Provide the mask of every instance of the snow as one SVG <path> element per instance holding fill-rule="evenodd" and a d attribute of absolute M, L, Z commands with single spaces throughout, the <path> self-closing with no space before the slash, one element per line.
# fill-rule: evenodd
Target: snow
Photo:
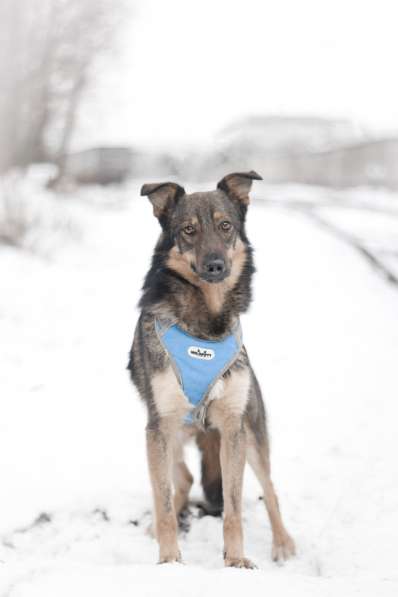
<path fill-rule="evenodd" d="M 248 231 L 256 250 L 257 271 L 253 307 L 243 318 L 244 339 L 265 394 L 271 430 L 273 475 L 286 525 L 298 544 L 298 556 L 280 568 L 270 561 L 271 534 L 258 486 L 249 470 L 245 479 L 244 516 L 246 551 L 260 569 L 251 571 L 222 568 L 222 521 L 192 511 L 191 529 L 179 540 L 185 564 L 156 566 L 157 546 L 147 532 L 150 521 L 151 498 L 144 445 L 145 412 L 124 370 L 135 324 L 140 288 L 159 229 L 146 200 L 138 196 L 139 182 L 117 189 L 83 189 L 73 197 L 52 199 L 54 213 L 65 208 L 79 225 L 81 238 L 73 237 L 54 252 L 50 259 L 11 248 L 0 248 L 0 393 L 1 397 L 0 446 L 1 493 L 0 498 L 0 595 L 11 597 L 82 595 L 194 595 L 228 593 L 322 596 L 390 596 L 398 594 L 396 543 L 398 537 L 397 398 L 396 368 L 398 341 L 397 289 L 378 276 L 356 250 L 310 220 L 303 211 L 286 208 L 279 188 L 280 201 L 266 203 L 260 190 L 249 214 Z M 393 217 L 381 216 L 374 229 L 368 211 L 366 225 L 358 223 L 364 212 L 358 210 L 358 218 L 350 217 L 362 236 L 393 239 Z M 201 498 L 196 452 L 190 446 L 187 457 L 196 479 L 192 497 Z M 303 202 L 324 201 L 324 192 L 300 188 L 294 194 Z M 339 213 L 339 225 L 350 225 Z M 383 206 L 394 200 L 385 193 Z"/>
<path fill-rule="evenodd" d="M 398 198 L 396 193 L 378 188 L 354 188 L 341 190 L 322 187 L 312 187 L 301 185 L 289 185 L 275 186 L 262 183 L 262 188 L 260 201 L 296 209 L 314 219 L 357 249 L 365 251 L 375 260 L 379 263 L 379 269 L 385 269 L 384 275 L 390 275 L 398 281 Z"/>

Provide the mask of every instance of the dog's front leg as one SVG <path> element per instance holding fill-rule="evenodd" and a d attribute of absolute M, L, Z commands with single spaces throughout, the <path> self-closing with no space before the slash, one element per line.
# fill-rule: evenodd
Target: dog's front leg
<path fill-rule="evenodd" d="M 243 476 L 246 457 L 246 438 L 241 415 L 233 415 L 225 416 L 225 410 L 214 417 L 218 422 L 217 426 L 221 434 L 220 457 L 223 489 L 224 511 L 223 533 L 224 537 L 224 562 L 227 567 L 255 568 L 254 564 L 244 556 L 242 520 L 242 494 Z"/>
<path fill-rule="evenodd" d="M 154 513 L 155 517 L 154 526 L 159 546 L 159 563 L 174 562 L 182 561 L 177 540 L 177 522 L 173 498 L 172 479 L 174 442 L 173 425 L 168 420 L 161 420 L 155 429 L 147 428 L 146 434 L 147 440 L 147 451 L 149 468 L 154 500 Z"/>
<path fill-rule="evenodd" d="M 225 565 L 230 567 L 255 568 L 254 564 L 244 556 L 242 521 L 242 492 L 244 468 L 246 460 L 246 433 L 243 423 L 243 415 L 247 401 L 249 382 L 249 375 L 247 369 L 240 372 L 234 372 L 224 383 L 224 395 L 219 399 L 212 401 L 209 408 L 209 422 L 219 429 L 221 439 L 220 450 L 220 458 L 222 478 L 224 509 L 224 557 Z"/>
<path fill-rule="evenodd" d="M 224 560 L 226 566 L 239 567 L 254 567 L 244 556 L 242 521 L 242 489 L 244 468 L 246 456 L 245 434 L 240 417 L 227 417 L 220 427 L 221 438 L 220 457 L 222 476 L 224 507 L 224 522 L 223 526 L 224 540 Z"/>
<path fill-rule="evenodd" d="M 179 433 L 183 423 L 184 417 L 190 410 L 189 404 L 180 387 L 175 374 L 170 367 L 156 374 L 152 380 L 152 395 L 157 415 L 149 420 L 147 431 L 147 454 L 154 499 L 154 528 L 160 551 L 159 563 L 182 561 L 177 541 L 177 521 L 174 502 L 173 489 L 173 474 L 174 456 Z"/>

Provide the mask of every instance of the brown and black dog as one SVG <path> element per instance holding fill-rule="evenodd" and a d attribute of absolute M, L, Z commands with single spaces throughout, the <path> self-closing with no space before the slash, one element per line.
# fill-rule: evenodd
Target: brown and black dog
<path fill-rule="evenodd" d="M 259 385 L 249 361 L 246 349 L 242 347 L 235 361 L 223 374 L 206 397 L 206 417 L 202 427 L 186 422 L 186 415 L 193 409 L 178 380 L 168 354 L 159 339 L 156 327 L 157 318 L 168 319 L 178 323 L 179 328 L 191 336 L 213 342 L 228 336 L 251 301 L 251 279 L 254 271 L 252 249 L 245 232 L 245 220 L 252 181 L 262 179 L 254 171 L 246 173 L 234 173 L 223 178 L 214 191 L 189 194 L 178 184 L 168 182 L 143 185 L 141 194 L 149 197 L 162 229 L 143 288 L 140 304 L 142 310 L 136 329 L 128 366 L 133 381 L 148 409 L 147 451 L 154 501 L 154 528 L 160 551 L 159 562 L 182 561 L 177 538 L 177 516 L 186 505 L 193 480 L 183 458 L 183 443 L 195 435 L 202 454 L 202 482 L 205 496 L 214 508 L 224 508 L 224 560 L 226 566 L 253 568 L 253 563 L 244 556 L 241 513 L 243 471 L 247 459 L 260 482 L 273 533 L 272 558 L 277 561 L 287 558 L 295 553 L 294 543 L 284 527 L 270 475 L 269 446 L 264 405 Z"/>

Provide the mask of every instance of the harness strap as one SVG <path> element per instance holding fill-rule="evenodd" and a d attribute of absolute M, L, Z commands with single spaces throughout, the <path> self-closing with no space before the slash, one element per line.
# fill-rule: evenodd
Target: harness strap
<path fill-rule="evenodd" d="M 173 370 L 184 393 L 193 406 L 192 410 L 186 418 L 187 422 L 196 424 L 204 428 L 206 423 L 207 410 L 209 403 L 209 394 L 216 383 L 233 364 L 236 360 L 242 348 L 242 333 L 239 319 L 231 332 L 232 333 L 221 340 L 206 340 L 192 336 L 179 327 L 176 320 L 169 318 L 157 318 L 155 320 L 155 327 L 159 340 L 169 357 Z"/>

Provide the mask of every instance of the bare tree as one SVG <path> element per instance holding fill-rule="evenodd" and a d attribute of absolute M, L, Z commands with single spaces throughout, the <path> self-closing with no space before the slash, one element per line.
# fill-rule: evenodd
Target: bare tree
<path fill-rule="evenodd" d="M 0 172 L 14 166 L 23 166 L 36 161 L 50 160 L 58 162 L 62 173 L 64 166 L 64 159 L 76 126 L 80 103 L 91 81 L 92 68 L 97 57 L 111 48 L 114 33 L 121 19 L 125 6 L 125 0 L 41 0 L 39 4 L 30 0 L 0 0 L 0 76 L 2 91 L 0 98 Z"/>

